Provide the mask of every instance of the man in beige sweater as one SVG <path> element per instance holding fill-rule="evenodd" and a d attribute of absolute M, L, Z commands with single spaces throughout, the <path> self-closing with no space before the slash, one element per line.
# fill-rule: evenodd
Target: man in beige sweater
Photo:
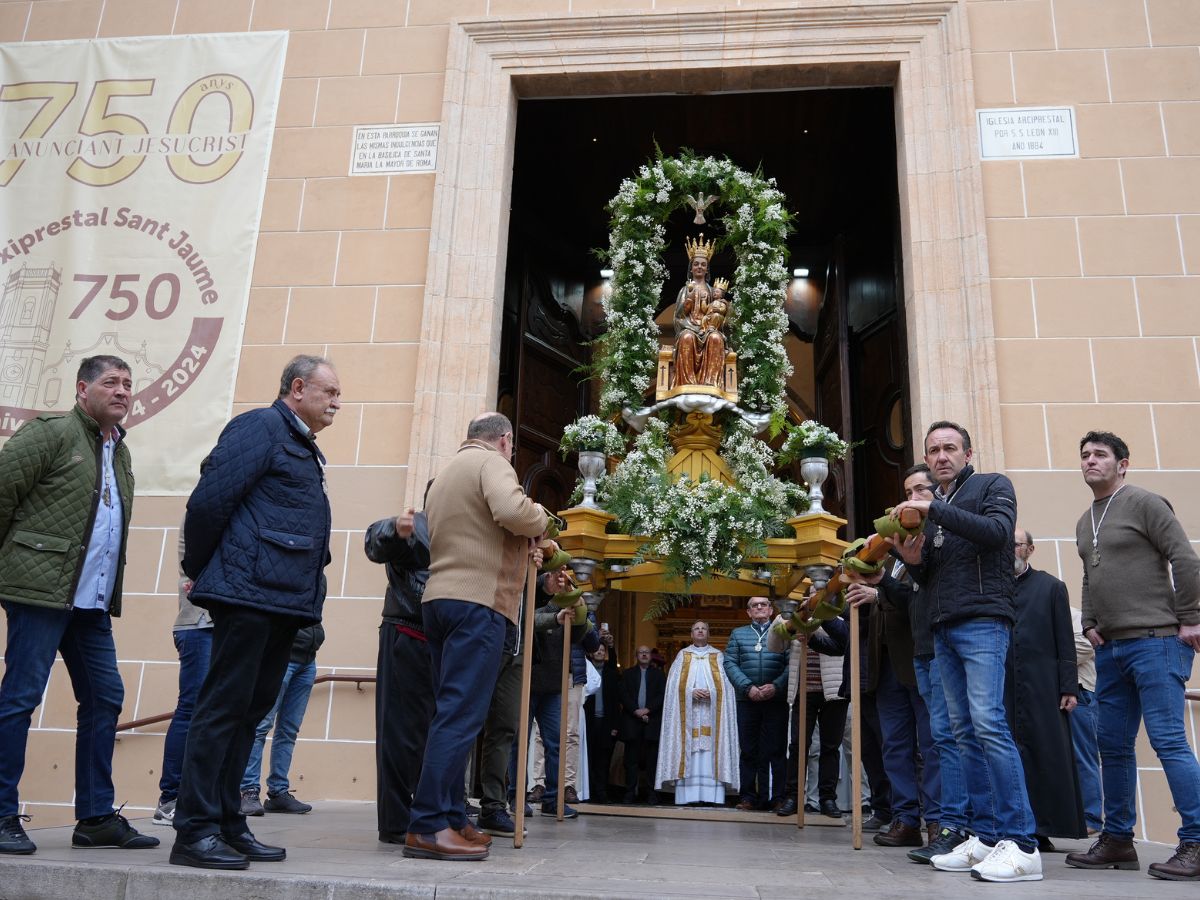
<path fill-rule="evenodd" d="M 473 420 L 458 454 L 439 474 L 429 491 L 426 507 L 430 536 L 431 571 L 422 600 L 422 616 L 430 651 L 437 712 L 430 727 L 420 778 L 413 798 L 404 856 L 440 860 L 485 860 L 491 840 L 469 824 L 463 807 L 462 788 L 468 754 L 484 722 L 499 669 L 506 628 L 516 624 L 532 543 L 547 530 L 548 512 L 524 494 L 512 466 L 513 434 L 510 420 L 498 413 L 486 413 Z"/>

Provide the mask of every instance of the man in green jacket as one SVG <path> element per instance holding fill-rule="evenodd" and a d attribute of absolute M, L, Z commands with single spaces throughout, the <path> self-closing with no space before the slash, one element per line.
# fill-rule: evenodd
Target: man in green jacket
<path fill-rule="evenodd" d="M 139 834 L 113 807 L 112 760 L 116 725 L 124 697 L 109 617 L 119 615 L 126 542 L 134 494 L 130 457 L 120 425 L 131 404 L 132 383 L 129 365 L 113 355 L 83 358 L 77 376 L 76 406 L 66 414 L 45 414 L 25 423 L 0 452 L 0 600 L 7 617 L 5 672 L 0 688 L 0 854 L 31 854 L 37 848 L 24 832 L 17 798 L 32 713 L 41 701 L 56 653 L 61 653 L 79 705 L 75 773 L 76 826 L 71 841 L 76 848 L 112 847 L 134 849 L 158 846 L 159 839 Z"/>

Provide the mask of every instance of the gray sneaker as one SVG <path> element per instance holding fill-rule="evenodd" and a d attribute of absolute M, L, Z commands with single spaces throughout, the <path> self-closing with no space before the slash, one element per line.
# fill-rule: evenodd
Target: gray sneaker
<path fill-rule="evenodd" d="M 172 826 L 176 803 L 176 799 L 160 802 L 157 806 L 152 817 L 152 823 L 160 825 Z"/>
<path fill-rule="evenodd" d="M 260 816 L 264 815 L 264 809 L 263 805 L 260 801 L 260 791 L 256 788 L 241 791 L 241 805 L 240 810 L 243 816 Z"/>
<path fill-rule="evenodd" d="M 0 817 L 0 854 L 28 855 L 36 852 L 36 846 L 27 836 L 22 826 L 22 821 L 30 821 L 30 816 L 14 814 Z"/>
<path fill-rule="evenodd" d="M 290 790 L 278 793 L 268 793 L 268 797 L 262 807 L 267 811 L 275 813 L 281 813 L 302 814 L 310 812 L 312 808 L 311 804 L 304 803 L 295 798 Z"/>

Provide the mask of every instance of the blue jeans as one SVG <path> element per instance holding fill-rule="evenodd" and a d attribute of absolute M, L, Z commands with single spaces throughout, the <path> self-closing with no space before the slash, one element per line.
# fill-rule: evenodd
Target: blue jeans
<path fill-rule="evenodd" d="M 1102 797 L 1097 732 L 1097 713 L 1098 707 L 1095 693 L 1080 686 L 1078 696 L 1078 705 L 1069 715 L 1073 746 L 1085 814 L 1086 825 L 1090 829 L 1100 829 L 1102 825 Z"/>
<path fill-rule="evenodd" d="M 536 720 L 543 745 L 545 761 L 545 791 L 542 802 L 548 804 L 557 802 L 561 715 L 561 693 L 531 693 L 529 719 L 526 732 L 532 732 L 532 724 Z M 508 798 L 511 806 L 515 801 L 517 750 L 518 744 L 514 739 L 508 770 Z"/>
<path fill-rule="evenodd" d="M 1 604 L 7 615 L 7 640 L 4 677 L 0 685 L 0 816 L 19 814 L 18 787 L 23 771 L 32 712 L 42 701 L 56 652 L 62 655 L 78 704 L 75 767 L 75 816 L 80 820 L 113 812 L 112 763 L 116 726 L 123 702 L 123 686 L 117 666 L 110 616 L 105 611 L 55 609 L 5 602 Z"/>
<path fill-rule="evenodd" d="M 267 782 L 268 795 L 281 794 L 289 789 L 288 777 L 296 739 L 307 707 L 316 672 L 315 662 L 304 663 L 289 662 L 275 705 L 257 726 L 254 742 L 241 784 L 241 790 L 258 790 L 260 783 L 262 758 L 266 736 L 274 723 L 271 753 L 271 764 Z"/>
<path fill-rule="evenodd" d="M 1003 839 L 1015 840 L 1026 852 L 1036 846 L 1034 819 L 1027 795 L 1022 762 L 1008 726 L 1004 700 L 1006 661 L 1012 628 L 1005 620 L 982 618 L 935 627 L 935 649 L 952 727 L 959 746 L 972 816 L 972 829 L 985 844 L 992 845 Z"/>
<path fill-rule="evenodd" d="M 876 704 L 881 726 L 883 766 L 891 784 L 892 818 L 911 826 L 918 826 L 923 818 L 927 824 L 940 823 L 940 774 L 937 754 L 933 751 L 928 712 L 917 688 L 911 688 L 899 683 L 889 659 L 884 659 L 880 667 Z M 918 749 L 924 762 L 918 780 L 917 759 Z"/>
<path fill-rule="evenodd" d="M 429 646 L 437 708 L 429 731 L 421 772 L 410 811 L 409 834 L 429 835 L 450 827 L 461 829 L 467 822 L 463 801 L 466 760 L 484 723 L 499 672 L 506 629 L 504 615 L 480 604 L 454 599 L 435 599 L 422 603 L 423 624 Z"/>
<path fill-rule="evenodd" d="M 928 711 L 931 744 L 931 754 L 925 759 L 936 758 L 939 772 L 939 812 L 938 823 L 943 827 L 959 831 L 967 830 L 969 818 L 968 798 L 959 750 L 950 721 L 937 658 L 914 658 L 914 665 L 919 691 Z"/>
<path fill-rule="evenodd" d="M 177 799 L 187 736 L 200 687 L 208 671 L 212 644 L 212 628 L 207 628 L 173 630 L 173 639 L 180 659 L 179 686 L 177 705 L 164 741 L 164 752 L 160 782 L 160 804 Z"/>
<path fill-rule="evenodd" d="M 1104 832 L 1125 840 L 1133 837 L 1137 780 L 1135 742 L 1140 722 L 1144 719 L 1147 736 L 1162 765 L 1182 825 L 1178 832 L 1179 841 L 1200 842 L 1200 766 L 1187 743 L 1184 726 L 1185 688 L 1196 652 L 1173 635 L 1108 641 L 1096 649 L 1097 693 L 1099 712 L 1098 742 L 1102 766 L 1104 802 Z"/>

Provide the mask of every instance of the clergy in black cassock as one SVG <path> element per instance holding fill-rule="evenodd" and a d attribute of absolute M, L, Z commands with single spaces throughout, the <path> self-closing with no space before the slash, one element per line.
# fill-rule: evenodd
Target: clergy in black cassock
<path fill-rule="evenodd" d="M 1005 699 L 1009 723 L 1022 760 L 1028 793 L 1036 822 L 1035 833 L 1040 837 L 1082 838 L 1087 835 L 1068 717 L 1075 705 L 1078 689 L 1075 649 L 1067 589 L 1062 581 L 1027 564 L 1033 549 L 1032 538 L 1021 528 L 1015 529 L 1017 578 L 1014 602 L 1016 618 L 1011 637 L 1007 663 Z"/>

